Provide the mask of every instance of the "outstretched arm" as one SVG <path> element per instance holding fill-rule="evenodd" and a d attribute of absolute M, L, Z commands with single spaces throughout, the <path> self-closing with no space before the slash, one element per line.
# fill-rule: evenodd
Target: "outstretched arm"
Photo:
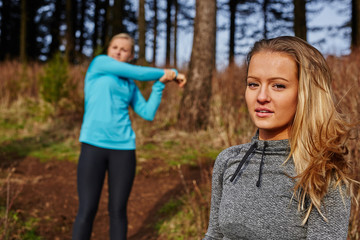
<path fill-rule="evenodd" d="M 88 72 L 110 74 L 115 75 L 119 77 L 132 79 L 142 81 L 148 81 L 157 80 L 164 76 L 166 70 L 158 68 L 148 67 L 133 65 L 125 62 L 121 62 L 114 59 L 106 55 L 100 55 L 96 57 L 91 63 Z M 173 79 L 177 76 L 177 71 L 174 69 L 168 71 L 173 71 L 175 75 Z"/>
<path fill-rule="evenodd" d="M 142 94 L 134 82 L 134 90 L 132 98 L 130 104 L 134 111 L 145 120 L 152 121 L 154 118 L 157 110 L 160 104 L 163 90 L 165 88 L 165 84 L 159 81 L 157 81 L 153 84 L 152 89 L 152 91 L 147 101 L 145 99 Z"/>

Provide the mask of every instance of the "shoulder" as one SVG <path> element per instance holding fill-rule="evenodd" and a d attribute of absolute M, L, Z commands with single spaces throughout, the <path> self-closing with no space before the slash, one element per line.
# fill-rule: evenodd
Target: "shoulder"
<path fill-rule="evenodd" d="M 99 66 L 103 65 L 105 62 L 105 64 L 110 61 L 111 61 L 111 58 L 106 55 L 99 55 L 95 57 L 94 57 L 90 63 L 89 66 L 88 71 L 91 70 L 93 70 L 99 68 Z"/>
<path fill-rule="evenodd" d="M 251 144 L 252 143 L 246 143 L 244 144 L 232 146 L 224 150 L 217 156 L 214 167 L 216 167 L 225 166 L 229 160 L 235 158 L 243 152 L 248 150 L 250 148 Z"/>
<path fill-rule="evenodd" d="M 98 55 L 93 58 L 92 63 L 105 62 L 113 60 L 112 58 L 104 54 L 100 54 L 102 55 Z"/>

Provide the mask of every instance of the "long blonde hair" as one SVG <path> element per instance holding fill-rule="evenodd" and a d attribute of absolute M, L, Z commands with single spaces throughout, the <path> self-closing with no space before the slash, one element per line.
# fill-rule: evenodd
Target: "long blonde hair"
<path fill-rule="evenodd" d="M 338 188 L 341 195 L 343 185 L 348 190 L 352 189 L 354 183 L 352 180 L 350 162 L 345 156 L 348 153 L 347 144 L 350 134 L 351 126 L 343 114 L 337 110 L 331 86 L 332 79 L 330 70 L 322 54 L 315 48 L 300 38 L 288 36 L 283 36 L 277 38 L 266 40 L 262 40 L 256 43 L 247 57 L 248 66 L 252 56 L 256 53 L 262 51 L 279 52 L 287 54 L 293 58 L 297 64 L 298 76 L 298 102 L 295 116 L 293 120 L 289 141 L 291 149 L 287 162 L 292 157 L 297 175 L 295 178 L 294 194 L 299 200 L 299 210 L 307 210 L 302 224 L 305 224 L 314 206 L 326 221 L 326 217 L 320 211 L 321 201 L 328 191 L 330 187 Z M 306 209 L 306 200 L 310 198 L 310 206 Z M 351 191 L 347 192 L 352 196 L 355 194 Z"/>

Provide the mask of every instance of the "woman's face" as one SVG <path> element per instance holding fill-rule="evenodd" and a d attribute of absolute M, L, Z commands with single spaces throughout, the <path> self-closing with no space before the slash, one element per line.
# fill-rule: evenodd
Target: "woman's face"
<path fill-rule="evenodd" d="M 247 86 L 245 96 L 249 112 L 253 122 L 259 130 L 259 138 L 263 140 L 277 140 L 289 138 L 289 131 L 296 112 L 298 93 L 298 81 L 297 66 L 293 58 L 286 54 L 277 52 L 263 51 L 253 55 L 249 64 L 247 80 Z"/>
<path fill-rule="evenodd" d="M 107 50 L 107 55 L 121 62 L 128 62 L 133 59 L 132 47 L 132 43 L 130 40 L 123 38 L 116 38 L 112 40 Z"/>

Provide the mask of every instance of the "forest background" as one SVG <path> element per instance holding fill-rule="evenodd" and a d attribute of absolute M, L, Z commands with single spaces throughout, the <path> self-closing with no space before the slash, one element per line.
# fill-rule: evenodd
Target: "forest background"
<path fill-rule="evenodd" d="M 360 74 L 360 0 L 281 0 L 198 0 L 194 1 L 176 0 L 14 0 L 0 0 L 0 235 L 0 239 L 48 239 L 52 236 L 61 236 L 60 239 L 69 239 L 74 212 L 67 216 L 63 208 L 62 220 L 42 213 L 26 196 L 25 186 L 38 184 L 45 176 L 37 176 L 36 181 L 19 170 L 23 164 L 37 162 L 47 170 L 49 163 L 70 162 L 75 169 L 80 147 L 78 137 L 83 111 L 83 80 L 88 65 L 92 57 L 103 52 L 110 37 L 115 33 L 126 32 L 135 37 L 137 43 L 135 64 L 163 67 L 176 67 L 188 75 L 188 85 L 180 91 L 170 84 L 165 90 L 163 100 L 155 120 L 149 123 L 130 113 L 137 136 L 138 179 L 145 173 L 151 177 L 147 181 L 159 175 L 171 172 L 184 180 L 178 193 L 170 196 L 157 208 L 151 231 L 152 239 L 199 239 L 206 231 L 209 210 L 211 170 L 216 155 L 222 150 L 232 145 L 244 143 L 254 134 L 255 129 L 248 117 L 243 95 L 245 74 L 242 60 L 250 46 L 257 40 L 283 35 L 295 35 L 318 47 L 326 56 L 334 77 L 334 89 L 341 111 L 350 114 L 352 120 L 358 120 L 360 111 L 360 94 L 359 90 Z M 337 15 L 345 21 L 327 25 L 308 24 L 309 20 L 329 6 L 334 8 Z M 348 239 L 360 239 L 360 210 L 353 204 Z M 196 170 L 199 177 L 189 183 L 181 170 L 184 165 Z M 350 141 L 349 157 L 358 160 L 360 156 L 359 141 Z M 335 38 L 344 43 L 339 52 L 323 46 L 331 46 Z M 151 92 L 151 84 L 137 83 L 146 97 Z M 189 48 L 192 56 L 184 60 L 181 54 Z M 47 205 L 53 203 L 33 196 L 40 204 Z M 153 162 L 156 166 L 151 171 L 143 169 Z M 359 171 L 359 166 L 354 163 L 354 171 Z M 31 206 L 24 206 L 25 198 Z M 51 227 L 45 231 L 44 225 Z"/>

